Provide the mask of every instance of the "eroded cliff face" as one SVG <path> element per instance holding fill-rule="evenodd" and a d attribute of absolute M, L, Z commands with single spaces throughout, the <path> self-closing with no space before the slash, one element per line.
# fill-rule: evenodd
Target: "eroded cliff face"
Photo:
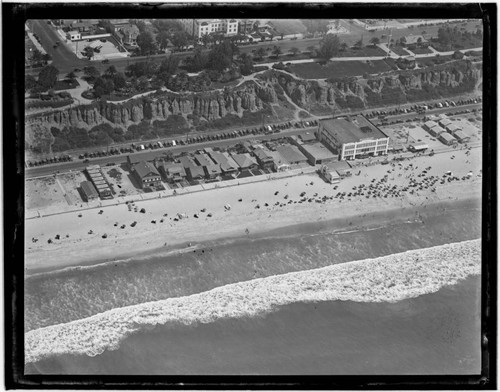
<path fill-rule="evenodd" d="M 482 72 L 481 65 L 464 61 L 429 68 L 406 71 L 395 72 L 365 79 L 355 77 L 338 79 L 330 79 L 326 81 L 299 80 L 284 72 L 274 71 L 264 74 L 262 78 L 275 86 L 279 85 L 295 104 L 314 113 L 324 111 L 325 107 L 332 109 L 354 109 L 376 107 L 398 103 L 403 103 L 456 95 L 471 91 L 482 82 Z"/>
<path fill-rule="evenodd" d="M 281 99 L 290 99 L 297 105 L 315 114 L 331 114 L 343 110 L 369 108 L 462 94 L 471 91 L 482 83 L 482 64 L 462 61 L 423 69 L 395 72 L 365 79 L 359 78 L 330 79 L 326 81 L 315 81 L 298 79 L 287 73 L 273 70 L 259 75 L 259 82 L 249 81 L 237 87 L 210 93 L 190 94 L 158 93 L 121 104 L 105 103 L 101 102 L 90 105 L 84 105 L 56 112 L 27 116 L 26 121 L 26 136 L 27 144 L 33 146 L 39 135 L 45 135 L 44 140 L 50 140 L 50 127 L 61 129 L 70 126 L 88 129 L 106 122 L 122 128 L 126 131 L 129 126 L 144 121 L 166 120 L 170 115 L 191 116 L 196 116 L 210 122 L 231 115 L 242 117 L 245 111 L 258 112 L 269 104 L 279 104 Z"/>

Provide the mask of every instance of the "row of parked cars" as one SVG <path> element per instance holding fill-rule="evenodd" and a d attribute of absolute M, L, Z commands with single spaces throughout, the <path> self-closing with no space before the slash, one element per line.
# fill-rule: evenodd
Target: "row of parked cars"
<path fill-rule="evenodd" d="M 131 153 L 135 151 L 153 150 L 168 147 L 182 145 L 193 144 L 208 141 L 222 140 L 240 137 L 252 134 L 253 135 L 278 133 L 285 129 L 296 128 L 305 128 L 314 126 L 318 124 L 317 120 L 307 121 L 287 122 L 279 124 L 273 124 L 267 125 L 257 128 L 251 128 L 233 131 L 224 132 L 195 136 L 184 139 L 168 140 L 151 142 L 147 144 L 140 144 L 132 143 L 129 147 L 113 148 L 107 150 L 91 152 L 86 152 L 79 155 L 79 159 L 86 160 L 93 158 L 102 157 L 112 155 L 117 155 L 125 153 Z"/>
<path fill-rule="evenodd" d="M 373 118 L 377 117 L 382 119 L 386 116 L 390 116 L 399 114 L 412 113 L 410 112 L 422 113 L 427 110 L 434 109 L 449 107 L 456 107 L 456 106 L 473 104 L 482 102 L 482 97 L 474 98 L 456 100 L 458 101 L 447 100 L 440 102 L 435 102 L 424 105 L 414 105 L 409 107 L 403 108 L 396 108 L 392 110 L 386 110 L 374 111 L 364 114 L 368 118 Z"/>
<path fill-rule="evenodd" d="M 46 158 L 41 160 L 35 161 L 28 161 L 27 164 L 30 167 L 44 166 L 44 165 L 56 163 L 67 162 L 73 161 L 72 157 L 68 155 L 64 155 L 60 156 L 56 156 L 51 158 Z"/>

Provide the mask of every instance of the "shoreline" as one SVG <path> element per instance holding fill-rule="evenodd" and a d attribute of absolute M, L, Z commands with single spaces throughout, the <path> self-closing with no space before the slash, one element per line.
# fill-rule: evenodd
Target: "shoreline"
<path fill-rule="evenodd" d="M 315 175 L 306 175 L 259 183 L 241 185 L 236 187 L 214 189 L 209 192 L 188 194 L 167 199 L 154 199 L 137 202 L 138 207 L 147 209 L 145 214 L 128 211 L 126 205 L 109 206 L 100 216 L 97 209 L 83 213 L 80 219 L 75 212 L 53 217 L 42 217 L 28 223 L 25 229 L 25 272 L 27 276 L 36 273 L 70 267 L 85 266 L 133 258 L 142 258 L 166 252 L 180 251 L 190 244 L 202 244 L 212 241 L 233 240 L 241 237 L 258 238 L 271 235 L 278 230 L 293 230 L 300 225 L 318 224 L 330 227 L 340 223 L 339 228 L 355 227 L 354 221 L 362 223 L 365 217 L 376 213 L 408 218 L 419 210 L 438 204 L 481 198 L 481 178 L 436 185 L 436 192 L 424 190 L 412 195 L 408 193 L 401 197 L 379 198 L 369 198 L 359 197 L 348 200 L 333 199 L 322 203 L 285 204 L 284 194 L 290 195 L 289 200 L 298 200 L 299 193 L 307 191 L 307 197 L 333 196 L 338 192 L 350 192 L 354 185 L 369 184 L 370 179 L 383 177 L 392 166 L 379 165 L 361 168 L 362 175 L 344 178 L 336 190 Z M 433 167 L 429 174 L 440 176 L 449 168 L 445 155 L 462 155 L 463 151 L 454 151 L 439 157 L 418 157 L 411 161 L 422 168 L 428 165 Z M 457 159 L 453 164 L 457 177 L 479 167 L 480 152 L 474 151 L 478 158 L 467 165 Z M 403 171 L 396 166 L 396 171 L 386 184 L 402 186 L 408 183 L 408 179 L 397 173 L 417 176 L 417 171 Z M 47 245 L 47 238 L 52 238 L 59 233 L 62 239 Z M 177 221 L 173 219 L 177 213 L 184 213 L 189 217 Z M 138 221 L 136 228 L 130 228 L 131 221 Z M 40 238 L 39 242 L 32 244 L 31 237 Z M 226 204 L 231 204 L 231 211 L 223 209 Z M 119 229 L 120 224 L 127 224 L 124 230 Z M 194 218 L 195 213 L 199 214 L 199 219 Z M 206 215 L 213 212 L 212 218 Z M 70 238 L 64 238 L 66 232 Z"/>
<path fill-rule="evenodd" d="M 214 322 L 219 319 L 253 317 L 272 312 L 276 307 L 298 302 L 346 301 L 365 302 L 384 302 L 395 303 L 407 298 L 415 298 L 424 294 L 436 292 L 443 287 L 454 285 L 472 275 L 481 275 L 481 240 L 466 241 L 404 252 L 376 258 L 360 260 L 297 272 L 288 273 L 225 285 L 197 294 L 117 308 L 83 319 L 33 330 L 25 334 L 26 344 L 25 363 L 36 362 L 44 358 L 62 354 L 79 354 L 96 355 L 110 349 L 117 349 L 125 338 L 133 334 L 158 325 L 194 325 Z"/>

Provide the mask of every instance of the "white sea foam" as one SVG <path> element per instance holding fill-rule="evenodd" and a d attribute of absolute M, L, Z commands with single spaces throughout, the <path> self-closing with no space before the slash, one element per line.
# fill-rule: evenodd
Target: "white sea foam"
<path fill-rule="evenodd" d="M 155 325 L 209 323 L 222 318 L 234 318 L 249 317 L 269 312 L 279 306 L 297 302 L 313 302 L 339 300 L 362 302 L 394 302 L 438 291 L 442 286 L 454 284 L 471 275 L 479 275 L 481 269 L 480 240 L 472 240 L 401 253 L 383 257 L 334 265 L 322 268 L 285 274 L 222 286 L 203 293 L 114 309 L 88 318 L 29 331 L 25 335 L 25 362 L 30 363 L 52 356 L 64 354 L 85 354 L 91 356 L 99 355 L 105 351 L 118 349 L 120 342 L 130 334 L 149 329 Z"/>

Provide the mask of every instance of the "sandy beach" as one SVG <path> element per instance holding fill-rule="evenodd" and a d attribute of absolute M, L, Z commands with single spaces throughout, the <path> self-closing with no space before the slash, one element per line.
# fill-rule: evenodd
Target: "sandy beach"
<path fill-rule="evenodd" d="M 25 234 L 25 269 L 28 274 L 36 271 L 122 259 L 146 252 L 170 251 L 176 247 L 217 239 L 257 234 L 266 231 L 303 223 L 344 219 L 347 226 L 352 218 L 375 212 L 387 212 L 424 206 L 439 202 L 480 198 L 482 178 L 478 177 L 481 167 L 481 149 L 473 149 L 468 156 L 465 150 L 458 149 L 447 153 L 415 158 L 390 165 L 360 167 L 361 174 L 343 179 L 336 189 L 316 175 L 307 175 L 200 192 L 180 196 L 136 202 L 139 211 L 129 211 L 128 205 L 124 204 L 30 219 L 26 221 Z M 397 195 L 391 194 L 387 197 L 346 196 L 362 185 L 369 186 L 373 180 L 378 181 L 387 176 L 382 186 L 401 190 Z M 422 171 L 430 167 L 425 174 L 425 179 L 433 176 L 439 179 L 450 169 L 459 180 L 442 183 L 438 181 L 432 186 L 412 192 L 402 190 L 410 184 L 411 177 L 418 183 L 424 179 Z M 301 192 L 305 192 L 306 201 L 299 204 Z M 339 192 L 347 192 L 342 199 L 334 197 Z M 178 213 L 185 214 L 186 218 L 176 220 Z M 474 173 L 469 179 L 461 179 L 470 172 Z M 138 212 L 144 207 L 145 213 Z M 325 195 L 328 199 L 321 200 Z"/>

